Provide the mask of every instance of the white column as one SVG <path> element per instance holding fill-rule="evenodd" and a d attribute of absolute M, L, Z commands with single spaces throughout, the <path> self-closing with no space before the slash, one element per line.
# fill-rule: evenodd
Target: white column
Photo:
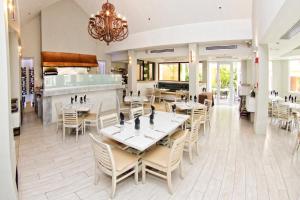
<path fill-rule="evenodd" d="M 189 95 L 193 95 L 192 96 L 196 95 L 198 99 L 199 92 L 200 94 L 199 79 L 199 49 L 197 44 L 189 44 Z"/>
<path fill-rule="evenodd" d="M 129 50 L 128 53 L 129 64 L 128 65 L 128 87 L 129 91 L 137 92 L 137 80 L 136 75 L 137 59 L 135 53 L 133 50 Z"/>
<path fill-rule="evenodd" d="M 256 109 L 254 121 L 254 129 L 256 134 L 266 134 L 268 119 L 268 88 L 269 64 L 269 53 L 268 46 L 266 45 L 259 45 L 258 50 L 259 60 L 259 64 L 256 64 L 257 78 L 258 86 L 256 90 Z"/>
<path fill-rule="evenodd" d="M 211 92 L 211 77 L 210 72 L 209 63 L 207 60 L 207 66 L 206 75 L 207 81 L 206 79 L 207 87 L 207 92 Z"/>
<path fill-rule="evenodd" d="M 241 63 L 241 77 L 240 81 L 242 84 L 246 84 L 247 82 L 247 62 L 246 60 L 242 60 Z"/>
<path fill-rule="evenodd" d="M 202 61 L 202 82 L 206 83 L 206 89 L 208 89 L 207 80 L 208 80 L 208 76 L 207 69 L 208 71 L 207 63 L 209 62 L 205 61 Z"/>
<path fill-rule="evenodd" d="M 10 117 L 11 113 L 10 112 L 11 105 L 10 100 L 10 79 L 9 56 L 8 31 L 7 16 L 7 8 L 6 1 L 0 0 L 0 72 L 0 112 L 1 113 L 0 120 L 0 125 L 1 129 L 0 134 L 0 162 L 1 160 L 0 169 L 0 199 L 14 200 L 18 199 L 17 194 L 15 180 L 16 161 L 15 156 L 15 148 L 13 135 L 11 126 Z"/>
<path fill-rule="evenodd" d="M 234 92 L 235 94 L 233 79 L 234 79 L 234 75 L 233 64 L 231 61 L 230 66 L 230 104 L 232 105 L 234 102 L 234 94 L 235 96 Z"/>
<path fill-rule="evenodd" d="M 216 103 L 217 105 L 220 104 L 220 90 L 221 86 L 220 75 L 220 64 L 218 61 L 217 66 L 217 72 L 216 77 L 217 85 L 217 89 L 216 93 L 217 91 Z"/>

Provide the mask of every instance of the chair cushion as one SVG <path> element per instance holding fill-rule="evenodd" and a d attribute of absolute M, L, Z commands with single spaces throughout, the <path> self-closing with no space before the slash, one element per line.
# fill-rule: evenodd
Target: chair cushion
<path fill-rule="evenodd" d="M 126 151 L 115 148 L 116 149 L 112 149 L 112 152 L 114 159 L 117 171 L 121 171 L 125 170 L 128 166 L 133 165 L 137 162 L 138 162 L 138 158 L 139 159 L 137 155 L 134 155 L 127 152 Z"/>
<path fill-rule="evenodd" d="M 114 140 L 107 138 L 106 138 L 102 140 L 103 142 L 113 147 L 118 147 L 116 148 L 123 149 L 127 147 L 127 146 Z"/>
<path fill-rule="evenodd" d="M 181 137 L 182 137 L 182 135 L 186 132 L 182 130 L 180 130 L 176 132 L 170 136 L 171 141 L 172 140 L 175 140 Z"/>
<path fill-rule="evenodd" d="M 143 160 L 147 161 L 160 166 L 163 167 L 167 167 L 168 165 L 169 158 L 171 151 L 171 149 L 163 146 L 159 146 L 146 153 L 144 157 L 143 156 Z"/>
<path fill-rule="evenodd" d="M 96 113 L 89 113 L 88 115 L 83 118 L 86 120 L 96 120 Z"/>

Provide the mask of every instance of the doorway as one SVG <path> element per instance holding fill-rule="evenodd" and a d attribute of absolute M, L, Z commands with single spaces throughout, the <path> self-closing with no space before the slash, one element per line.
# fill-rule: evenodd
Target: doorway
<path fill-rule="evenodd" d="M 233 62 L 221 61 L 219 62 L 209 62 L 209 73 L 210 87 L 211 85 L 210 91 L 213 93 L 215 101 L 217 105 L 233 105 L 238 98 L 237 93 L 238 95 L 238 86 L 240 70 L 240 62 Z"/>

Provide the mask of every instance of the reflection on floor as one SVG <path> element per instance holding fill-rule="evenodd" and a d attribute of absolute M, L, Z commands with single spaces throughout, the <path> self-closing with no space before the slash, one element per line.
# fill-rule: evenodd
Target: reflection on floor
<path fill-rule="evenodd" d="M 269 126 L 267 136 L 254 134 L 252 126 L 247 120 L 239 120 L 238 107 L 215 106 L 212 120 L 212 126 L 209 132 L 200 138 L 200 155 L 196 157 L 193 166 L 188 161 L 188 156 L 184 154 L 184 180 L 180 179 L 177 171 L 173 173 L 174 195 L 169 195 L 166 182 L 149 174 L 145 185 L 141 183 L 135 186 L 133 178 L 129 178 L 117 185 L 116 199 L 181 199 L 236 199 L 240 200 L 247 199 L 251 200 L 260 199 L 285 200 L 283 199 L 297 200 L 300 196 L 300 165 L 299 156 L 292 156 L 292 152 L 295 136 L 289 134 L 275 126 Z M 103 174 L 98 185 L 93 185 L 94 167 L 94 161 L 87 134 L 79 137 L 79 144 L 75 143 L 74 135 L 66 136 L 66 143 L 62 145 L 62 136 L 61 132 L 57 134 L 55 124 L 45 128 L 33 113 L 24 118 L 25 124 L 22 128 L 19 151 L 20 195 L 21 200 L 37 200 L 85 199 L 92 200 L 109 199 L 111 188 L 111 179 Z"/>

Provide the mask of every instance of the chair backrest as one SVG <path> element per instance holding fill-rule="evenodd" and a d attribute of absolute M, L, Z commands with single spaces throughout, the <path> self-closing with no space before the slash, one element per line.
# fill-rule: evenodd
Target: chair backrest
<path fill-rule="evenodd" d="M 203 121 L 207 120 L 206 119 L 206 117 L 207 109 L 205 108 L 200 108 L 202 109 L 194 108 L 196 109 L 192 109 L 191 116 L 191 121 L 193 122 L 198 120 Z"/>
<path fill-rule="evenodd" d="M 188 131 L 187 140 L 189 142 L 194 142 L 198 140 L 199 134 L 200 120 L 197 120 L 193 122 L 192 126 L 190 131 Z"/>
<path fill-rule="evenodd" d="M 172 112 L 171 104 L 168 102 L 164 101 L 165 107 L 166 112 Z"/>
<path fill-rule="evenodd" d="M 130 119 L 133 119 L 139 116 L 140 116 L 144 115 L 144 111 L 143 107 L 139 107 L 135 108 L 132 108 L 130 111 Z"/>
<path fill-rule="evenodd" d="M 64 108 L 63 111 L 63 125 L 66 126 L 73 126 L 78 125 L 78 114 L 76 110 L 71 108 Z"/>
<path fill-rule="evenodd" d="M 58 118 L 61 114 L 62 116 L 63 104 L 61 102 L 57 102 L 56 104 L 55 102 L 55 107 L 57 116 Z"/>
<path fill-rule="evenodd" d="M 210 111 L 212 107 L 212 101 L 208 99 L 205 99 L 204 102 L 205 107 L 206 106 L 208 111 Z"/>
<path fill-rule="evenodd" d="M 157 88 L 155 88 L 154 91 L 154 95 L 158 97 L 162 96 L 161 95 L 161 90 Z"/>
<path fill-rule="evenodd" d="M 119 122 L 117 113 L 111 113 L 113 114 L 109 114 L 104 116 L 100 116 L 100 127 L 103 128 L 110 126 L 112 126 L 118 124 Z"/>
<path fill-rule="evenodd" d="M 153 95 L 151 95 L 150 100 L 150 105 L 154 105 L 155 101 L 155 96 Z"/>
<path fill-rule="evenodd" d="M 96 118 L 99 119 L 101 115 L 103 102 L 102 101 L 97 105 L 97 109 Z"/>
<path fill-rule="evenodd" d="M 168 167 L 171 168 L 176 165 L 179 164 L 182 158 L 183 151 L 188 130 L 185 130 L 184 134 L 179 138 L 175 140 L 172 146 L 170 156 L 169 155 Z"/>
<path fill-rule="evenodd" d="M 277 107 L 278 113 L 278 117 L 281 118 L 288 118 L 290 114 L 290 109 L 288 105 L 278 104 Z"/>
<path fill-rule="evenodd" d="M 154 95 L 154 89 L 152 88 L 146 88 L 145 91 L 145 95 L 146 97 L 150 97 L 150 96 Z"/>
<path fill-rule="evenodd" d="M 93 151 L 96 165 L 104 172 L 108 174 L 112 174 L 115 170 L 115 164 L 111 149 L 111 148 L 109 145 L 102 142 L 93 135 L 91 133 L 89 134 L 92 147 Z"/>
<path fill-rule="evenodd" d="M 131 110 L 132 108 L 143 107 L 143 102 L 139 101 L 132 101 L 131 104 Z"/>

